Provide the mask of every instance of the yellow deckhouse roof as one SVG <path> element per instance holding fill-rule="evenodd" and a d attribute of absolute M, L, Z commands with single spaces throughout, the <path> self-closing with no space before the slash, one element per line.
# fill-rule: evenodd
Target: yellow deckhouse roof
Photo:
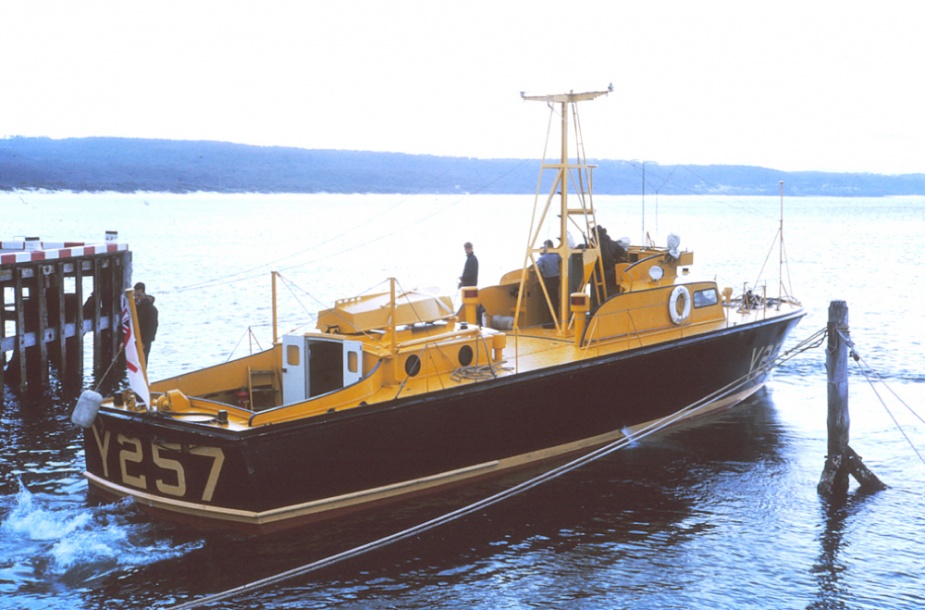
<path fill-rule="evenodd" d="M 335 331 L 344 334 L 350 334 L 380 329 L 386 329 L 391 326 L 392 298 L 390 292 L 385 292 L 337 300 L 333 308 L 321 311 L 318 316 L 317 328 L 323 332 Z M 419 323 L 424 323 L 450 319 L 455 315 L 451 297 L 439 296 L 412 291 L 395 294 L 394 323 L 395 327 Z"/>

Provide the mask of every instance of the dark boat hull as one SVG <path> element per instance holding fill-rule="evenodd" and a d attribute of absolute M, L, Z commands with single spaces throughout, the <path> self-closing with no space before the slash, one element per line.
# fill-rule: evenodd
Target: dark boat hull
<path fill-rule="evenodd" d="M 543 461 L 554 459 L 620 438 L 620 430 L 664 418 L 729 386 L 729 392 L 711 402 L 713 408 L 732 405 L 762 387 L 768 373 L 761 366 L 774 359 L 787 336 L 803 314 L 794 314 L 535 372 L 520 373 L 461 387 L 237 433 L 177 421 L 165 416 L 103 409 L 85 437 L 88 477 L 98 488 L 116 495 L 132 495 L 143 505 L 176 518 L 261 530 L 273 530 L 323 518 Z"/>

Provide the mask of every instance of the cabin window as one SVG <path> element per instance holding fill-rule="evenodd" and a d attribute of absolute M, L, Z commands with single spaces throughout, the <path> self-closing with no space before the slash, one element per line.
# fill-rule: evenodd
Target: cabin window
<path fill-rule="evenodd" d="M 288 366 L 300 366 L 300 350 L 298 345 L 288 345 L 286 352 L 286 361 Z"/>
<path fill-rule="evenodd" d="M 421 363 L 420 358 L 416 355 L 411 354 L 406 360 L 404 368 L 407 375 L 412 377 L 418 375 L 421 369 Z"/>
<path fill-rule="evenodd" d="M 715 305 L 719 302 L 718 295 L 714 287 L 706 290 L 695 291 L 693 295 L 693 304 L 695 308 L 698 308 Z"/>
<path fill-rule="evenodd" d="M 472 363 L 473 357 L 473 351 L 470 345 L 465 345 L 460 348 L 458 355 L 458 360 L 461 366 L 467 366 Z"/>
<path fill-rule="evenodd" d="M 358 353 L 353 351 L 347 352 L 347 368 L 350 373 L 358 373 Z"/>

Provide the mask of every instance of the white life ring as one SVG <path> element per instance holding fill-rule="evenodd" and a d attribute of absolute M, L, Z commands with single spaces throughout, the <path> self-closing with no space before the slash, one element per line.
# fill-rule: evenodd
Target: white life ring
<path fill-rule="evenodd" d="M 691 298 L 688 289 L 682 285 L 678 285 L 672 291 L 669 302 L 669 314 L 673 323 L 679 325 L 686 321 L 689 316 L 691 308 Z M 678 300 L 682 299 L 682 308 L 680 314 L 678 310 Z"/>

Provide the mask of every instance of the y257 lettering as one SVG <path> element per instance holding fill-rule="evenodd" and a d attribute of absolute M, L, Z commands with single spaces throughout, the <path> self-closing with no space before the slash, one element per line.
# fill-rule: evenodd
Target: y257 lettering
<path fill-rule="evenodd" d="M 150 452 L 144 452 L 144 445 L 140 439 L 119 433 L 116 437 L 120 475 L 123 484 L 144 490 L 148 490 L 148 482 L 143 467 L 147 453 L 159 474 L 153 483 L 160 494 L 182 498 L 187 495 L 187 485 L 186 466 L 181 458 L 185 455 L 203 456 L 211 459 L 211 467 L 200 498 L 203 502 L 211 501 L 220 477 L 225 458 L 223 450 L 217 447 L 201 446 L 190 446 L 185 449 L 178 443 L 165 443 L 150 441 Z M 110 479 L 108 456 L 112 445 L 112 433 L 107 430 L 101 433 L 97 426 L 93 426 L 93 435 L 102 461 L 104 478 Z"/>

